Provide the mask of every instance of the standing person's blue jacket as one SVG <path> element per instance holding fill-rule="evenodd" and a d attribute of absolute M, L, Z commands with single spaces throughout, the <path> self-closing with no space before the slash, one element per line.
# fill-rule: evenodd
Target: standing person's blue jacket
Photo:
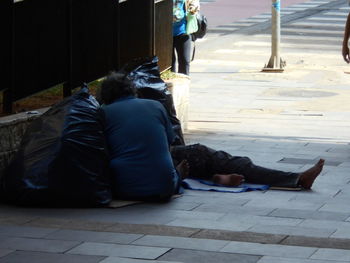
<path fill-rule="evenodd" d="M 173 0 L 173 36 L 178 36 L 184 34 L 186 34 L 186 5 L 185 0 Z"/>

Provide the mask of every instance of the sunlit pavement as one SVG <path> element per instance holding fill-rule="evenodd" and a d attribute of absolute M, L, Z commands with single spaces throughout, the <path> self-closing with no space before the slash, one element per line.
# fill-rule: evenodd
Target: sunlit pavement
<path fill-rule="evenodd" d="M 269 14 L 262 14 L 232 23 L 213 27 L 205 39 L 197 43 L 196 57 L 191 66 L 191 78 L 189 128 L 185 135 L 188 143 L 202 143 L 214 148 L 227 151 L 234 155 L 248 156 L 259 165 L 291 171 L 302 171 L 321 158 L 326 158 L 326 165 L 322 173 L 317 179 L 311 191 L 257 191 L 238 194 L 190 191 L 166 204 L 138 204 L 121 208 L 71 209 L 24 208 L 2 205 L 0 215 L 0 262 L 79 262 L 125 263 L 136 262 L 181 262 L 322 263 L 350 262 L 350 208 L 349 204 L 350 174 L 350 87 L 350 67 L 343 62 L 341 55 L 342 32 L 349 8 L 345 1 L 318 0 L 295 5 L 282 10 L 282 27 L 281 55 L 287 64 L 283 73 L 264 73 L 260 72 L 271 56 L 269 30 L 266 26 L 269 22 Z"/>

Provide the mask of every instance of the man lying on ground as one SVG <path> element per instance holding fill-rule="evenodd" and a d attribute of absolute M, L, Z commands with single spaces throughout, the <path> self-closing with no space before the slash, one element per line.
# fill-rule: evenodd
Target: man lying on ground
<path fill-rule="evenodd" d="M 264 184 L 273 187 L 279 187 L 294 188 L 301 187 L 305 189 L 310 189 L 313 183 L 322 170 L 325 161 L 321 159 L 311 168 L 301 173 L 286 172 L 262 167 L 256 165 L 247 157 L 241 157 L 233 156 L 223 151 L 216 151 L 204 145 L 198 144 L 182 146 L 175 146 L 171 147 L 171 153 L 174 163 L 179 163 L 183 160 L 187 160 L 189 167 L 188 177 L 198 179 L 210 180 L 216 183 L 228 186 L 237 186 L 244 182 L 256 184 Z"/>
<path fill-rule="evenodd" d="M 107 105 L 101 109 L 105 116 L 106 126 L 105 132 L 111 157 L 110 168 L 113 180 L 112 190 L 117 198 L 133 200 L 167 200 L 174 194 L 178 193 L 181 179 L 179 175 L 183 178 L 187 177 L 210 180 L 216 183 L 229 186 L 236 186 L 245 181 L 250 183 L 265 184 L 276 187 L 302 187 L 309 190 L 313 183 L 322 170 L 325 161 L 321 158 L 313 167 L 301 173 L 284 172 L 257 166 L 247 157 L 235 157 L 223 151 L 217 151 L 200 144 L 184 146 L 172 146 L 170 155 L 169 148 L 174 138 L 174 133 L 166 112 L 162 104 L 156 101 L 136 98 L 131 83 L 120 74 L 112 73 L 103 82 L 101 92 L 101 99 Z M 172 161 L 177 164 L 177 172 Z"/>

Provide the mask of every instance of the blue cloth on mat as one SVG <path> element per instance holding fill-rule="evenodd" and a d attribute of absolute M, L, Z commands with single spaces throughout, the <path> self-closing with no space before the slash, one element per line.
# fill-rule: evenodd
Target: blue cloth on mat
<path fill-rule="evenodd" d="M 240 185 L 236 187 L 231 187 L 225 186 L 218 184 L 212 183 L 214 182 L 204 180 L 196 179 L 188 179 L 188 178 L 184 180 L 183 179 L 182 184 L 183 188 L 192 190 L 209 191 L 224 192 L 237 193 L 249 191 L 260 190 L 265 190 L 269 189 L 269 185 L 250 184 L 246 183 Z"/>

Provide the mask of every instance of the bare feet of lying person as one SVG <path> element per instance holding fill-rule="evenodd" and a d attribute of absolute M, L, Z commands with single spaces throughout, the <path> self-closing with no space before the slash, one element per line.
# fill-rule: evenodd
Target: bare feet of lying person
<path fill-rule="evenodd" d="M 213 181 L 214 183 L 223 185 L 228 186 L 237 186 L 243 183 L 244 181 L 244 176 L 243 176 L 239 174 L 215 174 L 213 177 Z"/>
<path fill-rule="evenodd" d="M 321 172 L 323 168 L 325 161 L 324 159 L 320 159 L 314 166 L 307 170 L 301 173 L 298 184 L 304 188 L 305 189 L 311 189 L 313 183 L 317 177 Z"/>
<path fill-rule="evenodd" d="M 185 159 L 186 160 L 182 160 L 176 167 L 176 169 L 180 175 L 181 179 L 183 180 L 187 178 L 189 174 L 189 164 L 187 160 Z"/>

